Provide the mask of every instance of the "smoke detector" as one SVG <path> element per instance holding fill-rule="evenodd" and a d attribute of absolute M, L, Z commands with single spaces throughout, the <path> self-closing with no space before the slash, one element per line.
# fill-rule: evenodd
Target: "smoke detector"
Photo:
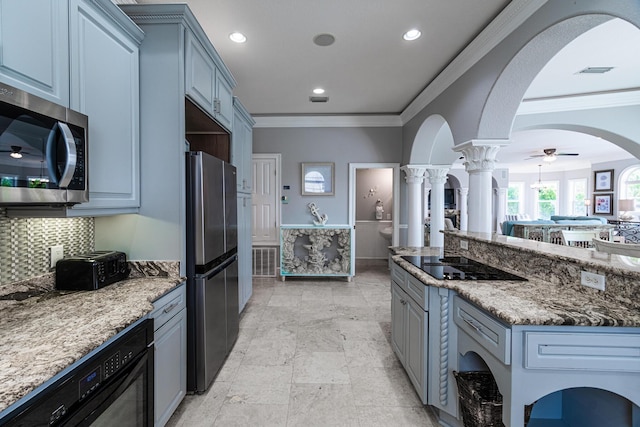
<path fill-rule="evenodd" d="M 326 33 L 322 33 L 324 34 L 319 34 L 314 37 L 313 41 L 316 45 L 324 47 L 324 46 L 328 46 L 332 45 L 335 41 L 335 37 L 333 35 Z"/>

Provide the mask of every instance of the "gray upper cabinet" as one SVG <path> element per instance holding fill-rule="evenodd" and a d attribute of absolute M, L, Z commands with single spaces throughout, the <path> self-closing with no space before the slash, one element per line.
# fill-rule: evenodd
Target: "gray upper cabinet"
<path fill-rule="evenodd" d="M 82 0 L 71 0 L 72 9 L 70 27 L 71 53 L 71 107 L 89 116 L 89 176 L 90 202 L 75 206 L 69 214 L 75 216 L 93 216 L 123 213 L 135 213 L 140 205 L 139 160 L 139 47 L 143 37 L 142 31 L 118 8 L 109 2 L 97 2 Z"/>
<path fill-rule="evenodd" d="M 227 130 L 232 130 L 233 110 L 233 97 L 232 93 L 235 83 L 228 72 L 216 62 L 210 53 L 198 39 L 194 33 L 187 31 L 185 37 L 185 63 L 186 67 L 185 74 L 186 95 Z"/>
<path fill-rule="evenodd" d="M 233 104 L 234 108 L 233 117 L 233 126 L 231 154 L 231 162 L 237 167 L 237 191 L 241 193 L 251 193 L 253 189 L 252 156 L 252 149 L 253 145 L 252 136 L 252 130 L 255 122 L 248 112 L 238 99 L 234 97 Z"/>
<path fill-rule="evenodd" d="M 145 34 L 110 0 L 36 0 L 30 1 L 0 0 L 0 80 L 41 97 L 81 112 L 89 117 L 88 141 L 90 202 L 76 206 L 66 212 L 70 216 L 95 216 L 137 212 L 139 201 L 139 47 Z"/>
<path fill-rule="evenodd" d="M 0 77 L 3 82 L 69 108 L 69 36 L 68 27 L 69 15 L 68 0 L 32 0 L 28 1 L 0 0 Z"/>

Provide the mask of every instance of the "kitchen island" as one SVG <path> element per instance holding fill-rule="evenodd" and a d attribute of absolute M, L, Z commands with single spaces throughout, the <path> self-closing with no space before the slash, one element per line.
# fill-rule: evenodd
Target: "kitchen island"
<path fill-rule="evenodd" d="M 503 421 L 506 426 L 576 426 L 607 425 L 636 426 L 640 419 L 640 270 L 631 259 L 580 248 L 572 248 L 502 236 L 460 232 L 445 233 L 445 254 L 462 256 L 525 277 L 529 281 L 481 281 L 437 280 L 406 260 L 403 255 L 416 256 L 420 249 L 392 248 L 392 322 L 403 318 L 394 314 L 413 304 L 405 319 L 409 329 L 401 339 L 392 339 L 392 344 L 414 384 L 422 385 L 426 392 L 423 401 L 438 408 L 443 425 L 460 426 L 457 393 L 453 371 L 485 370 L 492 373 L 504 398 Z M 411 321 L 424 309 L 424 365 L 416 364 L 417 355 L 411 355 L 411 344 L 404 344 L 405 354 L 396 347 L 411 336 Z M 605 290 L 601 291 L 581 285 L 582 271 L 604 277 Z M 419 283 L 424 287 L 424 303 L 414 297 Z M 392 323 L 392 331 L 399 330 Z M 600 408 L 594 416 L 594 407 Z"/>
<path fill-rule="evenodd" d="M 128 279 L 94 291 L 55 291 L 53 273 L 32 280 L 10 285 L 3 285 L 0 289 L 0 399 L 0 417 L 9 411 L 11 406 L 29 398 L 29 394 L 41 387 L 98 347 L 111 340 L 123 330 L 149 315 L 154 308 L 154 302 L 181 284 L 184 280 L 180 275 L 176 262 L 129 262 L 132 269 Z"/>

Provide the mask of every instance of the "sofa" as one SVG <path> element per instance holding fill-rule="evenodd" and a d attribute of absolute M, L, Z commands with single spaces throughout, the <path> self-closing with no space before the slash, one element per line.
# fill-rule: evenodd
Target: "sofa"
<path fill-rule="evenodd" d="M 541 219 L 535 220 L 511 220 L 503 222 L 501 228 L 502 234 L 508 236 L 514 236 L 513 226 L 516 224 L 527 225 L 541 225 L 545 224 L 549 225 L 553 224 L 560 225 L 567 225 L 571 226 L 580 225 L 606 225 L 607 223 L 606 218 L 599 217 L 579 216 L 566 216 L 554 215 L 548 220 Z"/>

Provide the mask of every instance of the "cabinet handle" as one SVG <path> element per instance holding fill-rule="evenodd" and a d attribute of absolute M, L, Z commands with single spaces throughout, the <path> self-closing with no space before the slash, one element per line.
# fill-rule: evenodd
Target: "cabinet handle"
<path fill-rule="evenodd" d="M 468 324 L 471 327 L 477 332 L 480 333 L 482 332 L 480 327 L 478 326 L 471 320 L 463 317 L 464 322 Z"/>
<path fill-rule="evenodd" d="M 178 303 L 174 303 L 164 308 L 163 312 L 165 313 L 169 313 L 170 312 L 174 309 L 179 305 Z"/>

